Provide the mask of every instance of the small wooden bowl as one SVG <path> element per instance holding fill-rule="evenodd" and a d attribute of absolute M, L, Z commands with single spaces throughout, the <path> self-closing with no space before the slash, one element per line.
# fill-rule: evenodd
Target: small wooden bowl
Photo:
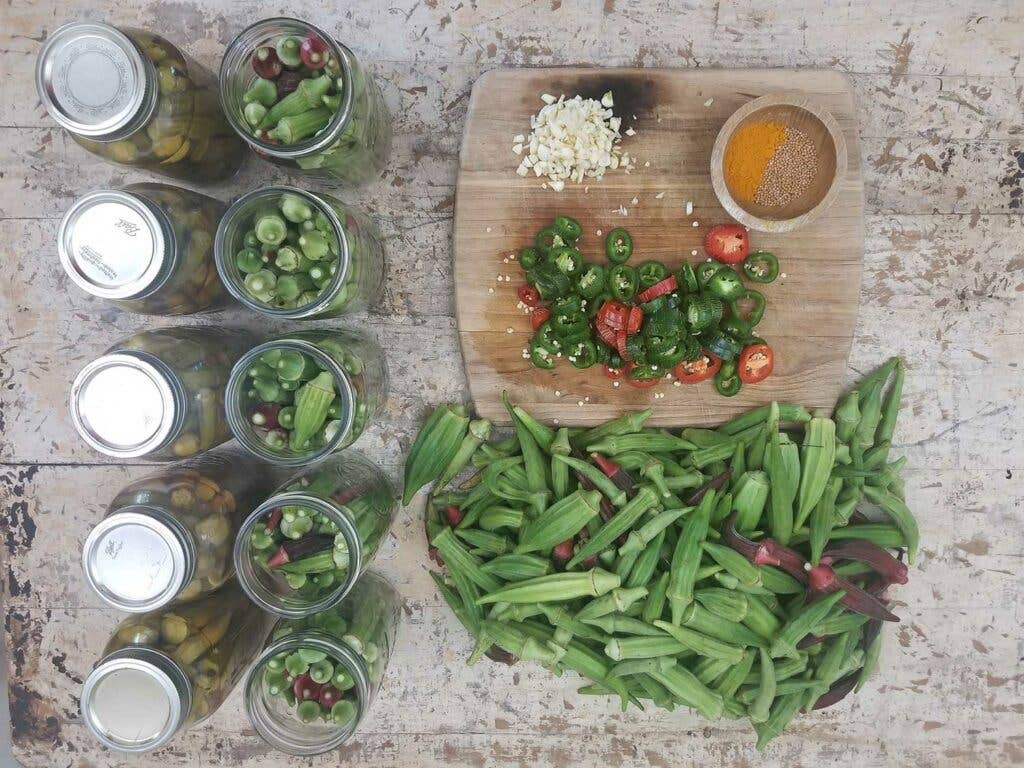
<path fill-rule="evenodd" d="M 847 151 L 845 139 L 837 122 L 831 114 L 810 100 L 801 96 L 767 95 L 749 102 L 734 113 L 724 124 L 715 141 L 711 161 L 711 173 L 714 191 L 728 214 L 750 229 L 765 232 L 789 232 L 809 223 L 834 201 L 847 168 Z M 723 168 L 726 150 L 735 132 L 742 127 L 754 122 L 774 122 L 803 131 L 816 144 L 818 170 L 808 189 L 785 206 L 768 208 L 755 202 L 737 201 L 724 178 Z"/>

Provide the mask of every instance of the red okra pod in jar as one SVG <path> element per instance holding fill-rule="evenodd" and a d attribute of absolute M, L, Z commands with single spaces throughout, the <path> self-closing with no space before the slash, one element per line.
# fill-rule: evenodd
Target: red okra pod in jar
<path fill-rule="evenodd" d="M 39 97 L 51 117 L 88 151 L 110 162 L 140 168 L 180 180 L 203 182 L 224 180 L 234 175 L 244 158 L 244 146 L 221 113 L 216 78 L 164 38 L 146 31 L 92 22 L 73 22 L 57 28 L 47 39 L 36 63 L 36 84 Z"/>
<path fill-rule="evenodd" d="M 224 586 L 234 573 L 232 547 L 241 523 L 273 488 L 274 482 L 269 468 L 238 449 L 221 448 L 143 476 L 120 490 L 109 505 L 107 515 L 90 532 L 83 546 L 82 564 L 89 585 L 104 602 L 122 611 L 141 613 L 202 598 Z"/>
<path fill-rule="evenodd" d="M 145 457 L 162 460 L 186 458 L 219 445 L 232 437 L 224 412 L 224 395 L 232 366 L 250 342 L 249 335 L 236 331 L 208 328 L 168 328 L 140 333 L 119 342 L 84 367 L 72 384 L 70 406 L 72 420 L 81 437 L 97 451 L 118 458 Z"/>
<path fill-rule="evenodd" d="M 292 619 L 307 616 L 335 606 L 352 588 L 378 552 L 397 511 L 395 492 L 380 468 L 357 452 L 345 451 L 309 467 L 287 481 L 245 520 L 235 540 L 234 560 L 239 582 L 250 598 L 264 609 Z"/>
<path fill-rule="evenodd" d="M 220 68 L 221 103 L 233 128 L 261 157 L 305 175 L 328 178 L 346 185 L 359 185 L 379 176 L 386 162 L 391 144 L 391 119 L 376 83 L 348 48 L 314 25 L 293 18 L 272 18 L 257 22 L 242 32 L 228 47 Z"/>
<path fill-rule="evenodd" d="M 272 318 L 299 320 L 323 318 L 363 310 L 376 304 L 383 288 L 384 254 L 380 233 L 369 218 L 330 196 L 287 186 L 275 186 L 254 191 L 238 199 L 222 218 L 215 240 L 216 267 L 227 290 L 249 308 Z"/>
<path fill-rule="evenodd" d="M 67 276 L 82 290 L 128 311 L 158 315 L 180 315 L 220 309 L 231 301 L 219 278 L 214 261 L 214 239 L 218 224 L 226 208 L 220 201 L 189 190 L 159 183 L 140 183 L 117 189 L 96 190 L 78 199 L 65 214 L 58 235 L 58 252 Z"/>
<path fill-rule="evenodd" d="M 237 362 L 231 373 L 226 392 L 226 414 L 231 431 L 242 446 L 261 459 L 275 465 L 295 467 L 324 457 L 349 445 L 360 435 L 386 398 L 388 379 L 383 353 L 378 345 L 363 335 L 345 331 L 314 330 L 298 332 L 270 340 L 252 349 Z"/>
<path fill-rule="evenodd" d="M 83 720 L 94 737 L 107 747 L 124 752 L 147 752 L 165 745 L 174 735 L 204 720 L 218 709 L 253 660 L 257 657 L 273 625 L 273 618 L 248 601 L 237 585 L 232 583 L 206 598 L 188 604 L 132 616 L 121 622 L 108 642 L 100 660 L 84 682 L 80 701 Z"/>
<path fill-rule="evenodd" d="M 380 575 L 371 572 L 365 574 L 341 603 L 334 607 L 301 619 L 285 619 L 278 623 L 261 655 L 249 671 L 244 690 L 245 705 L 250 721 L 260 735 L 275 748 L 296 755 L 315 755 L 337 748 L 353 735 L 369 709 L 381 685 L 394 644 L 400 613 L 400 597 Z"/>

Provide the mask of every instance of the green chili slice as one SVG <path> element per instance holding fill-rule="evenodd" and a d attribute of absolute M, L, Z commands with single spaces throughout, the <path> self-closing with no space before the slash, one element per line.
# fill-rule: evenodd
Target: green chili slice
<path fill-rule="evenodd" d="M 716 270 L 707 281 L 706 288 L 709 292 L 724 301 L 729 301 L 741 295 L 745 289 L 738 273 L 731 268 L 723 266 Z"/>
<path fill-rule="evenodd" d="M 745 289 L 740 295 L 729 302 L 729 308 L 732 317 L 744 321 L 752 328 L 758 324 L 761 320 L 765 311 L 766 301 L 764 295 L 754 289 Z M 752 306 L 748 313 L 744 313 L 739 306 L 740 301 L 750 302 Z"/>
<path fill-rule="evenodd" d="M 667 276 L 668 272 L 664 264 L 653 260 L 649 260 L 644 262 L 637 267 L 637 273 L 639 290 L 645 290 L 659 282 Z"/>
<path fill-rule="evenodd" d="M 582 228 L 578 221 L 570 217 L 562 215 L 556 215 L 554 222 L 554 228 L 565 243 L 576 242 L 582 234 Z"/>
<path fill-rule="evenodd" d="M 748 279 L 755 283 L 766 284 L 773 282 L 779 274 L 779 262 L 775 255 L 766 251 L 758 251 L 747 256 L 744 260 L 742 266 L 744 273 Z"/>
<path fill-rule="evenodd" d="M 723 362 L 723 364 L 719 371 L 715 374 L 714 381 L 716 392 L 725 397 L 731 397 L 736 395 L 742 387 L 742 383 L 736 371 L 736 365 L 734 361 Z"/>
<path fill-rule="evenodd" d="M 577 285 L 579 292 L 584 298 L 591 299 L 596 297 L 605 290 L 606 282 L 605 270 L 601 265 L 595 264 L 589 264 L 582 271 L 578 278 Z"/>
<path fill-rule="evenodd" d="M 608 275 L 608 287 L 613 298 L 620 301 L 627 302 L 632 300 L 637 291 L 638 279 L 636 271 L 633 267 L 623 264 L 619 264 L 611 269 Z"/>
<path fill-rule="evenodd" d="M 677 283 L 678 287 L 688 293 L 694 293 L 698 291 L 700 286 L 696 273 L 690 264 L 686 263 L 676 272 Z"/>
<path fill-rule="evenodd" d="M 618 226 L 607 235 L 605 243 L 605 251 L 609 261 L 615 264 L 622 264 L 628 260 L 632 254 L 633 250 L 633 243 L 632 238 L 628 231 Z"/>
<path fill-rule="evenodd" d="M 570 357 L 570 362 L 576 369 L 586 369 L 596 364 L 598 360 L 598 356 L 595 344 L 592 340 L 587 340 L 579 343 L 571 352 Z"/>
<path fill-rule="evenodd" d="M 575 277 L 581 272 L 583 265 L 583 260 L 579 251 L 575 248 L 571 246 L 556 246 L 551 249 L 548 255 L 550 262 L 556 266 L 561 272 L 571 278 Z"/>
<path fill-rule="evenodd" d="M 541 261 L 542 256 L 539 250 L 533 247 L 525 247 L 519 251 L 519 261 L 523 270 L 528 271 L 533 269 Z"/>
<path fill-rule="evenodd" d="M 555 362 L 551 353 L 544 344 L 541 338 L 541 331 L 538 331 L 531 340 L 529 348 L 530 359 L 532 364 L 536 367 L 544 369 L 550 369 L 554 368 Z"/>
<path fill-rule="evenodd" d="M 705 261 L 698 265 L 695 270 L 695 274 L 700 288 L 705 287 L 710 279 L 718 270 L 721 265 L 717 262 L 713 261 Z"/>
<path fill-rule="evenodd" d="M 544 255 L 548 255 L 553 248 L 560 244 L 561 239 L 560 235 L 554 226 L 548 226 L 541 229 L 535 237 L 535 245 L 537 250 Z"/>

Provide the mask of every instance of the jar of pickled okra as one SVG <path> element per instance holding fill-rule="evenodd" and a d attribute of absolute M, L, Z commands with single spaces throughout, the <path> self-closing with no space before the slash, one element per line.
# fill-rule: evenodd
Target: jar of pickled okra
<path fill-rule="evenodd" d="M 119 342 L 84 367 L 72 384 L 70 402 L 71 417 L 78 432 L 86 442 L 101 453 L 118 458 L 146 457 L 161 460 L 185 458 L 209 449 L 229 439 L 232 435 L 224 413 L 225 392 L 232 366 L 250 343 L 250 337 L 242 332 L 208 328 L 168 328 L 140 333 Z"/>
<path fill-rule="evenodd" d="M 78 287 L 123 309 L 144 314 L 177 315 L 220 309 L 231 301 L 215 269 L 213 244 L 217 226 L 226 208 L 220 201 L 185 189 L 158 183 L 140 183 L 117 189 L 96 190 L 78 199 L 65 214 L 58 235 L 58 251 L 64 271 Z"/>
<path fill-rule="evenodd" d="M 267 341 L 246 353 L 233 367 L 225 395 L 227 420 L 232 432 L 241 445 L 258 457 L 270 463 L 283 466 L 297 466 L 319 459 L 352 443 L 362 431 L 386 398 L 388 379 L 383 353 L 376 343 L 361 335 L 345 331 L 317 330 L 299 332 Z"/>
<path fill-rule="evenodd" d="M 104 602 L 123 611 L 141 613 L 202 598 L 222 587 L 234 574 L 232 547 L 241 523 L 275 485 L 267 467 L 238 449 L 219 449 L 140 478 L 120 490 L 109 506 L 107 514 L 90 532 L 83 546 L 83 568 L 89 585 Z"/>
<path fill-rule="evenodd" d="M 242 525 L 234 544 L 234 561 L 240 584 L 252 600 L 266 610 L 290 618 L 304 617 L 332 607 L 344 598 L 374 558 L 391 525 L 397 508 L 394 490 L 380 469 L 359 453 L 348 451 L 328 458 L 294 476 L 252 512 Z"/>
<path fill-rule="evenodd" d="M 349 49 L 322 30 L 306 22 L 290 18 L 272 18 L 255 23 L 239 34 L 226 50 L 220 69 L 221 104 L 233 128 L 261 157 L 300 173 L 324 177 L 349 185 L 361 184 L 380 175 L 386 163 L 391 143 L 391 119 L 377 84 Z"/>
<path fill-rule="evenodd" d="M 103 656 L 84 682 L 80 700 L 82 717 L 93 736 L 109 748 L 126 752 L 147 752 L 166 744 L 175 734 L 200 722 L 217 710 L 264 645 L 273 624 L 273 618 L 248 601 L 236 584 L 232 583 L 212 595 L 189 604 L 129 617 L 120 623 L 103 652 Z"/>
<path fill-rule="evenodd" d="M 88 151 L 110 162 L 140 168 L 177 179 L 198 182 L 225 180 L 236 173 L 244 157 L 244 147 L 221 111 L 215 78 L 166 39 L 146 31 L 92 22 L 73 22 L 59 27 L 47 38 L 36 64 L 36 84 L 39 97 L 51 117 Z"/>
<path fill-rule="evenodd" d="M 331 750 L 346 742 L 358 728 L 379 690 L 394 644 L 400 613 L 400 598 L 392 587 L 376 573 L 366 573 L 338 606 L 305 618 L 278 622 L 264 651 L 249 671 L 244 690 L 245 705 L 250 721 L 260 735 L 275 748 L 294 755 L 315 755 Z"/>
<path fill-rule="evenodd" d="M 380 233 L 370 219 L 329 196 L 284 186 L 276 186 L 250 192 L 234 203 L 223 217 L 217 230 L 215 244 L 216 266 L 225 287 L 236 299 L 257 312 L 278 319 L 314 319 L 362 310 L 377 303 L 382 292 L 384 276 L 384 254 Z"/>

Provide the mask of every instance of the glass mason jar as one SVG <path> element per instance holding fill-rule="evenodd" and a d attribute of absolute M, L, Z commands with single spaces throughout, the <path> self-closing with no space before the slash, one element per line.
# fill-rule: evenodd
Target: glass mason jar
<path fill-rule="evenodd" d="M 130 617 L 122 621 L 105 647 L 102 658 L 84 682 L 81 698 L 81 714 L 92 735 L 109 748 L 127 752 L 146 752 L 164 745 L 177 733 L 205 719 L 219 707 L 264 645 L 274 620 L 249 601 L 234 582 L 209 597 L 189 604 Z"/>
<path fill-rule="evenodd" d="M 84 367 L 72 384 L 70 402 L 71 417 L 78 432 L 86 442 L 101 453 L 118 458 L 146 457 L 163 460 L 185 458 L 209 449 L 229 439 L 232 435 L 224 415 L 224 394 L 232 366 L 250 342 L 250 337 L 242 332 L 208 328 L 169 328 L 143 332 L 122 340 Z"/>
<path fill-rule="evenodd" d="M 233 128 L 262 157 L 303 174 L 329 178 L 347 185 L 360 185 L 378 176 L 386 164 L 391 142 L 391 119 L 377 85 L 350 50 L 322 30 L 306 22 L 290 18 L 272 18 L 255 23 L 239 34 L 226 50 L 220 69 L 221 104 Z"/>
<path fill-rule="evenodd" d="M 227 290 L 238 300 L 255 311 L 279 319 L 313 319 L 362 310 L 377 303 L 382 292 L 384 276 L 384 252 L 380 233 L 369 218 L 345 206 L 333 197 L 284 186 L 276 186 L 250 192 L 234 203 L 221 220 L 215 239 L 216 267 Z"/>
<path fill-rule="evenodd" d="M 120 29 L 97 22 L 74 22 L 59 27 L 47 38 L 36 64 L 36 87 L 41 100 L 51 117 L 85 149 L 110 162 L 144 169 L 170 177 L 198 183 L 229 179 L 239 168 L 244 156 L 244 145 L 236 136 L 221 112 L 215 78 L 162 37 L 137 29 Z"/>
<path fill-rule="evenodd" d="M 380 468 L 360 454 L 349 451 L 330 457 L 291 478 L 246 518 L 234 542 L 234 560 L 239 582 L 251 599 L 265 610 L 292 618 L 305 616 L 330 608 L 344 598 L 376 555 L 397 511 L 395 492 Z"/>
<path fill-rule="evenodd" d="M 359 726 L 379 690 L 394 645 L 400 614 L 400 598 L 392 587 L 377 574 L 367 572 L 340 605 L 303 619 L 280 621 L 259 658 L 249 671 L 244 688 L 244 701 L 250 721 L 260 735 L 275 748 L 294 755 L 315 755 L 334 749 L 349 739 Z"/>
<path fill-rule="evenodd" d="M 267 467 L 239 450 L 220 449 L 147 475 L 121 489 L 110 504 L 106 516 L 91 530 L 83 546 L 83 568 L 90 587 L 106 603 L 125 612 L 141 613 L 202 598 L 222 587 L 233 575 L 232 544 L 242 522 L 272 489 L 274 483 Z"/>
<path fill-rule="evenodd" d="M 227 420 L 231 431 L 242 446 L 269 463 L 282 466 L 297 466 L 319 459 L 352 443 L 360 434 L 386 398 L 388 385 L 386 364 L 380 346 L 366 337 L 345 331 L 311 330 L 296 333 L 270 340 L 252 349 L 237 361 L 231 373 L 225 396 Z"/>
<path fill-rule="evenodd" d="M 153 315 L 179 315 L 223 308 L 230 300 L 219 279 L 214 263 L 213 244 L 217 226 L 226 208 L 220 201 L 192 191 L 160 183 L 139 183 L 120 189 L 97 190 L 78 199 L 64 215 L 58 235 L 58 251 L 64 271 L 78 287 L 125 310 Z"/>

